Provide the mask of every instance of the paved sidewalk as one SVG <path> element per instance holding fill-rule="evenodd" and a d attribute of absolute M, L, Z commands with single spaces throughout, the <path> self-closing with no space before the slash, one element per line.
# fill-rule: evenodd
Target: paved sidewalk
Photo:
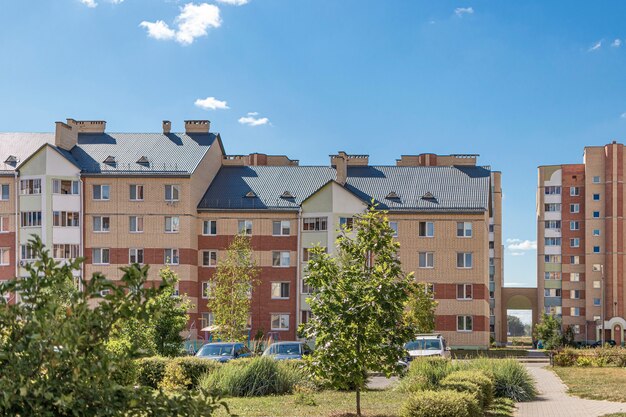
<path fill-rule="evenodd" d="M 536 380 L 539 393 L 538 397 L 535 401 L 517 404 L 518 409 L 515 415 L 518 417 L 597 417 L 612 413 L 621 412 L 626 412 L 626 403 L 604 401 L 583 399 L 566 394 L 567 388 L 553 372 L 545 368 L 546 364 L 526 364 L 527 368 L 531 374 Z"/>

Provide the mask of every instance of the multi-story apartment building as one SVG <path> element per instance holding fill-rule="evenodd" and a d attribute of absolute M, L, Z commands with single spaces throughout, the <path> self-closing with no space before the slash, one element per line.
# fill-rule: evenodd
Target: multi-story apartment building
<path fill-rule="evenodd" d="M 373 201 L 381 209 L 387 210 L 401 246 L 399 254 L 406 272 L 415 271 L 415 279 L 433 284 L 433 296 L 438 300 L 436 328 L 446 336 L 452 346 L 487 348 L 491 337 L 503 341 L 497 321 L 503 313 L 499 302 L 502 285 L 501 196 L 500 173 L 476 165 L 476 155 L 404 155 L 391 166 L 371 166 L 367 155 L 332 154 L 329 166 L 302 166 L 287 157 L 258 154 L 226 156 L 220 136 L 209 131 L 209 121 L 185 121 L 185 133 L 172 133 L 169 121 L 156 133 L 108 133 L 104 121 L 76 121 L 68 118 L 67 123 L 57 122 L 54 134 L 0 133 L 0 158 L 5 161 L 0 173 L 0 280 L 25 274 L 22 265 L 33 257 L 27 243 L 32 234 L 40 235 L 57 260 L 85 256 L 82 275 L 101 272 L 114 281 L 121 277 L 120 267 L 134 262 L 151 264 L 150 279 L 158 279 L 158 270 L 168 264 L 180 276 L 179 291 L 188 295 L 195 306 L 190 312 L 189 337 L 207 337 L 201 329 L 211 324 L 212 316 L 206 307 L 215 268 L 235 233 L 248 233 L 260 269 L 259 284 L 252 292 L 251 336 L 259 331 L 283 339 L 295 339 L 297 326 L 309 318 L 310 312 L 306 300 L 310 290 L 303 281 L 309 248 L 319 244 L 332 253 L 339 225 L 351 223 L 354 216 L 365 211 Z"/>
<path fill-rule="evenodd" d="M 624 284 L 624 246 L 626 239 L 622 222 L 625 213 L 623 188 L 625 163 L 624 145 L 614 142 L 604 146 L 585 147 L 583 164 L 571 164 L 539 166 L 537 205 L 538 231 L 538 289 L 539 303 L 546 313 L 562 316 L 563 327 L 572 326 L 577 341 L 595 341 L 601 339 L 601 330 L 605 328 L 605 340 L 612 339 L 623 344 L 626 325 L 624 306 L 626 291 Z"/>

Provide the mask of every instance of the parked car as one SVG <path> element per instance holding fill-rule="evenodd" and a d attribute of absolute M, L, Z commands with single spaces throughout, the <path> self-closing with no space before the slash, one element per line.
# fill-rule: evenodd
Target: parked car
<path fill-rule="evenodd" d="M 251 352 L 246 345 L 242 343 L 217 342 L 215 343 L 208 343 L 201 347 L 195 356 L 200 358 L 218 361 L 219 362 L 227 362 L 234 359 L 242 358 L 251 356 Z"/>
<path fill-rule="evenodd" d="M 417 357 L 438 356 L 448 358 L 450 357 L 450 350 L 446 343 L 445 338 L 439 334 L 425 334 L 421 335 L 418 335 L 415 340 L 406 343 L 404 347 L 408 354 L 406 360 L 409 361 Z"/>
<path fill-rule="evenodd" d="M 305 342 L 295 341 L 292 342 L 286 341 L 276 342 L 271 345 L 263 352 L 263 356 L 268 356 L 277 360 L 298 359 L 302 359 L 303 356 L 311 353 L 311 349 Z"/>
<path fill-rule="evenodd" d="M 603 346 L 601 341 L 597 341 L 590 345 L 592 348 L 601 347 Z M 616 346 L 616 344 L 615 340 L 605 340 L 605 344 L 607 344 L 611 346 L 612 347 Z"/>

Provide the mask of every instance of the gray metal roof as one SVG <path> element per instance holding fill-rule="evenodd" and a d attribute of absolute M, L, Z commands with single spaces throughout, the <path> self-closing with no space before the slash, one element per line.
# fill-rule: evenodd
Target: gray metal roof
<path fill-rule="evenodd" d="M 0 133 L 0 173 L 12 173 L 15 169 L 17 165 L 29 157 L 42 146 L 47 143 L 54 144 L 54 134 L 50 133 L 23 133 Z M 16 157 L 16 164 L 8 164 L 4 162 L 12 155 Z"/>
<path fill-rule="evenodd" d="M 443 211 L 480 212 L 488 210 L 489 204 L 490 171 L 482 167 L 468 166 L 440 167 L 354 166 L 348 168 L 348 176 L 345 188 L 367 203 L 373 199 L 381 208 L 396 211 Z M 336 178 L 335 168 L 320 166 L 224 166 L 220 170 L 206 192 L 198 207 L 201 210 L 222 210 L 226 209 L 243 210 L 297 210 L 304 200 L 329 181 Z M 280 198 L 286 190 L 293 195 L 293 199 Z M 391 192 L 395 192 L 399 198 L 395 199 L 386 198 Z M 434 199 L 424 199 L 423 196 L 430 191 Z M 252 191 L 257 197 L 244 197 Z"/>

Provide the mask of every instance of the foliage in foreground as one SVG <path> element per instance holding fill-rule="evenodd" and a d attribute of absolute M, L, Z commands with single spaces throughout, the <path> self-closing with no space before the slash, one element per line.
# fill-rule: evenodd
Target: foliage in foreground
<path fill-rule="evenodd" d="M 535 325 L 533 335 L 535 339 L 543 342 L 544 348 L 549 350 L 556 349 L 564 345 L 564 336 L 561 329 L 562 329 L 561 320 L 556 316 L 543 313 L 541 317 L 540 322 Z"/>
<path fill-rule="evenodd" d="M 161 288 L 143 288 L 147 281 L 147 269 L 135 265 L 121 269 L 125 272 L 118 287 L 100 274 L 94 274 L 90 280 L 81 280 L 82 291 L 75 290 L 72 272 L 80 269 L 80 258 L 61 265 L 52 259 L 39 238 L 35 237 L 30 241 L 37 259 L 26 267 L 28 278 L 11 280 L 0 285 L 0 370 L 0 415 L 31 416 L 107 416 L 114 415 L 137 416 L 207 416 L 220 406 L 214 399 L 201 393 L 183 392 L 177 395 L 168 395 L 150 388 L 121 385 L 113 376 L 130 363 L 130 356 L 112 353 L 107 346 L 116 323 L 125 319 L 147 320 L 149 315 L 148 303 L 161 293 Z M 3 296 L 19 293 L 22 303 L 8 304 Z M 105 297 L 100 296 L 103 290 L 110 291 Z"/>
<path fill-rule="evenodd" d="M 484 417 L 483 412 L 476 397 L 466 392 L 459 392 L 451 390 L 445 390 L 433 391 L 427 390 L 413 393 L 403 405 L 400 411 L 400 417 Z"/>
<path fill-rule="evenodd" d="M 556 353 L 553 358 L 553 363 L 555 366 L 568 367 L 572 366 L 585 367 L 605 367 L 609 366 L 626 367 L 626 349 L 619 346 L 613 347 L 607 345 L 603 348 L 585 349 L 580 349 L 566 348 Z"/>

